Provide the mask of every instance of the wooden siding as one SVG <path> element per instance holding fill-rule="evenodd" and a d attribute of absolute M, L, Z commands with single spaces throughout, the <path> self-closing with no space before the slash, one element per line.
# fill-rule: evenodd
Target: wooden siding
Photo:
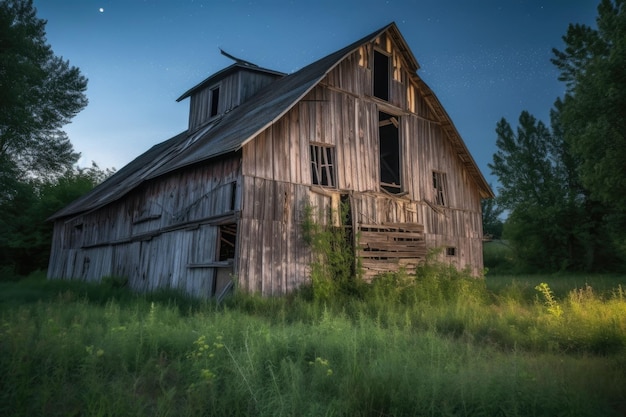
<path fill-rule="evenodd" d="M 164 287 L 178 288 L 197 295 L 210 296 L 216 267 L 189 267 L 193 265 L 211 265 L 216 261 L 218 228 L 220 224 L 237 221 L 237 211 L 240 205 L 240 158 L 236 155 L 232 158 L 217 160 L 150 181 L 121 199 L 96 211 L 71 218 L 60 219 L 55 222 L 53 244 L 48 273 L 50 277 L 74 278 L 91 281 L 99 281 L 103 276 L 112 275 L 128 277 L 131 288 L 139 290 L 151 290 Z"/>
<path fill-rule="evenodd" d="M 414 270 L 427 254 L 423 226 L 416 223 L 387 223 L 380 225 L 359 224 L 358 229 L 358 239 L 356 255 L 360 258 L 364 274 L 364 279 L 369 281 L 378 274 L 391 271 L 398 271 L 402 269 L 409 271 Z"/>
<path fill-rule="evenodd" d="M 245 288 L 270 295 L 282 293 L 307 280 L 307 249 L 301 240 L 299 217 L 303 204 L 310 203 L 322 212 L 336 207 L 339 194 L 351 195 L 356 227 L 394 223 L 410 223 L 423 230 L 423 241 L 428 249 L 454 247 L 456 255 L 447 257 L 444 250 L 439 256 L 441 260 L 462 268 L 469 267 L 477 276 L 482 271 L 482 231 L 479 193 L 457 156 L 440 124 L 405 70 L 407 65 L 395 51 L 392 39 L 383 39 L 375 45 L 391 54 L 393 68 L 389 102 L 371 97 L 371 74 L 369 58 L 374 45 L 363 46 L 345 59 L 315 88 L 282 118 L 247 144 L 243 150 L 244 204 L 242 208 L 242 225 L 248 225 L 253 234 L 241 248 L 239 269 Z M 396 196 L 381 191 L 379 170 L 378 111 L 395 115 L 400 119 L 401 172 L 404 194 Z M 311 185 L 310 143 L 330 145 L 335 148 L 337 189 L 321 188 Z M 435 206 L 432 179 L 432 171 L 446 172 L 448 200 L 446 207 Z M 385 268 L 366 263 L 366 277 Z M 290 225 L 291 234 L 285 232 L 284 225 Z M 244 245 L 256 245 L 259 249 L 249 248 Z M 424 257 L 424 250 L 419 250 L 419 256 Z M 412 261 L 405 264 L 415 266 Z"/>

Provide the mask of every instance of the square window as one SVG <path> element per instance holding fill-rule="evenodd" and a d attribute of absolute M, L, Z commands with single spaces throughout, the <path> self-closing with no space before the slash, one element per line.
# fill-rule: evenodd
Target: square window
<path fill-rule="evenodd" d="M 312 184 L 327 187 L 337 187 L 336 183 L 334 163 L 335 158 L 334 154 L 335 148 L 330 146 L 318 145 L 310 145 L 311 157 L 311 176 Z"/>
<path fill-rule="evenodd" d="M 446 250 L 446 255 L 449 256 L 456 256 L 456 248 L 454 247 L 447 247 Z"/>
<path fill-rule="evenodd" d="M 434 201 L 436 205 L 444 206 L 448 205 L 447 187 L 447 183 L 446 174 L 441 172 L 437 172 L 433 171 L 433 183 Z"/>

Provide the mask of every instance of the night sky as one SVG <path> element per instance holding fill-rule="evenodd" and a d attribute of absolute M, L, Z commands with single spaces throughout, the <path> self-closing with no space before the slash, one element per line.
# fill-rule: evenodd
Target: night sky
<path fill-rule="evenodd" d="M 488 181 L 496 182 L 487 166 L 496 150 L 495 125 L 502 116 L 515 126 L 523 109 L 548 123 L 550 110 L 556 98 L 564 94 L 564 86 L 550 61 L 552 47 L 563 49 L 562 39 L 569 23 L 582 23 L 595 27 L 598 0 L 332 0 L 267 0 L 263 1 L 217 0 L 33 0 L 39 16 L 47 20 L 47 39 L 56 54 L 67 59 L 89 79 L 87 95 L 90 103 L 65 129 L 77 151 L 83 154 L 79 165 L 88 166 L 94 161 L 103 168 L 120 168 L 152 146 L 185 130 L 187 126 L 189 101 L 175 102 L 181 93 L 233 62 L 219 53 L 219 48 L 262 67 L 290 73 L 351 43 L 394 20 L 421 66 L 419 72 L 441 101 Z"/>

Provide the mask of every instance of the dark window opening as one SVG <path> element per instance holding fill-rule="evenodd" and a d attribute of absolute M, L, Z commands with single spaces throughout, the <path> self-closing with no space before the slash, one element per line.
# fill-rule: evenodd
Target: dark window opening
<path fill-rule="evenodd" d="M 435 204 L 442 206 L 446 206 L 448 201 L 447 191 L 446 174 L 439 172 L 433 172 L 433 191 L 435 196 L 434 201 L 435 199 Z"/>
<path fill-rule="evenodd" d="M 220 89 L 221 88 L 218 87 L 211 89 L 210 100 L 211 100 L 211 104 L 210 117 L 216 116 L 218 113 L 219 99 L 219 95 Z"/>
<path fill-rule="evenodd" d="M 327 187 L 336 187 L 336 183 L 334 161 L 335 160 L 334 153 L 334 147 L 318 145 L 310 145 L 311 157 L 311 166 L 312 184 Z"/>
<path fill-rule="evenodd" d="M 449 256 L 456 256 L 456 248 L 454 247 L 447 247 L 446 250 L 446 255 Z"/>
<path fill-rule="evenodd" d="M 374 71 L 373 75 L 374 87 L 374 96 L 387 101 L 389 98 L 389 77 L 390 73 L 389 66 L 389 57 L 386 55 L 378 51 L 374 51 Z"/>
<path fill-rule="evenodd" d="M 237 183 L 232 181 L 231 186 L 230 205 L 230 210 L 233 211 L 236 209 L 236 201 Z"/>
<path fill-rule="evenodd" d="M 226 225 L 221 225 L 219 231 L 219 246 L 218 261 L 226 261 L 230 259 L 234 259 L 235 255 L 235 251 L 237 234 L 237 228 L 236 224 L 228 224 Z"/>
<path fill-rule="evenodd" d="M 401 163 L 399 133 L 399 122 L 397 117 L 383 112 L 379 112 L 379 137 L 380 159 L 380 176 L 381 188 L 393 194 L 398 194 L 402 192 L 401 179 Z"/>

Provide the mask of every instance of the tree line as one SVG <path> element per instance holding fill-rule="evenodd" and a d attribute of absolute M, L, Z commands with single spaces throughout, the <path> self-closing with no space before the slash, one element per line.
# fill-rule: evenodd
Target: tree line
<path fill-rule="evenodd" d="M 626 263 L 626 0 L 602 0 L 598 6 L 597 29 L 581 24 L 570 24 L 563 38 L 565 49 L 553 49 L 552 62 L 559 71 L 559 80 L 566 84 L 565 96 L 557 98 L 551 111 L 549 126 L 526 111 L 522 111 L 515 129 L 504 117 L 496 124 L 497 150 L 489 167 L 499 180 L 496 201 L 483 201 L 484 232 L 504 238 L 513 249 L 514 260 L 518 268 L 530 271 L 609 271 L 622 270 Z M 503 223 L 498 219 L 504 210 L 509 215 Z"/>

